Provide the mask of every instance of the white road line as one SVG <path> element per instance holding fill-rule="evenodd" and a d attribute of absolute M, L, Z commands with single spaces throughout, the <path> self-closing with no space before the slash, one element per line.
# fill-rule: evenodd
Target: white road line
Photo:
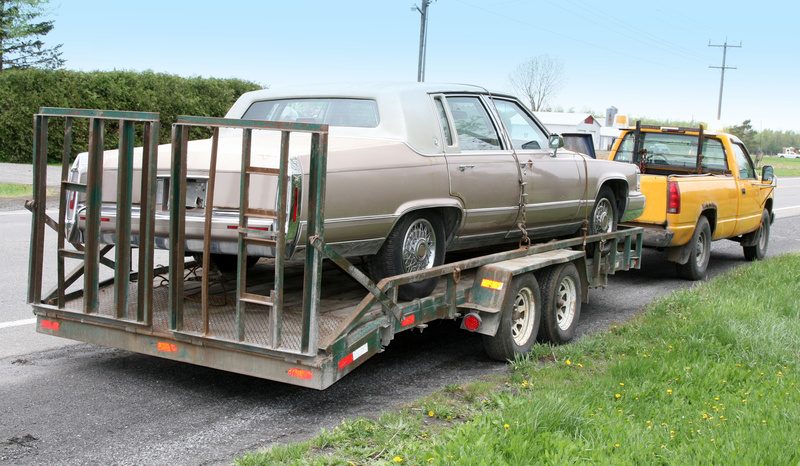
<path fill-rule="evenodd" d="M 29 217 L 31 214 L 31 212 L 27 210 L 14 210 L 10 211 L 6 211 L 0 212 L 0 216 L 18 215 L 27 214 Z"/>
<path fill-rule="evenodd" d="M 37 318 L 32 318 L 30 319 L 25 319 L 16 321 L 6 322 L 0 322 L 0 329 L 28 325 L 36 323 Z"/>

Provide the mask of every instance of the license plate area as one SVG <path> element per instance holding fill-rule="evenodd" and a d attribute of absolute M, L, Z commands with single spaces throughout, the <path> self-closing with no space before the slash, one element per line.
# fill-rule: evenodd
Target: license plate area
<path fill-rule="evenodd" d="M 194 176 L 192 177 L 187 177 L 186 184 L 186 198 L 185 207 L 188 209 L 205 209 L 206 203 L 208 176 Z M 165 211 L 169 209 L 170 188 L 171 177 L 166 175 L 164 176 L 158 176 L 157 180 L 156 197 L 156 205 L 160 205 L 161 209 Z"/>

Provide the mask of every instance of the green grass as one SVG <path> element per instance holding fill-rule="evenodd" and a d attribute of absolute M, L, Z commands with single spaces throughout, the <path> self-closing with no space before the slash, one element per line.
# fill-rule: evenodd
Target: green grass
<path fill-rule="evenodd" d="M 4 183 L 0 183 L 0 197 L 8 198 L 11 197 L 32 197 L 32 185 L 25 185 Z"/>
<path fill-rule="evenodd" d="M 655 302 L 634 320 L 561 348 L 538 344 L 528 357 L 510 363 L 508 377 L 449 386 L 398 411 L 381 414 L 377 419 L 346 420 L 333 430 L 325 430 L 310 442 L 270 448 L 235 460 L 236 465 L 291 464 L 563 464 L 586 463 L 615 464 L 797 464 L 800 459 L 800 293 L 800 256 L 786 255 L 740 268 L 694 289 L 679 290 Z"/>
<path fill-rule="evenodd" d="M 774 157 L 767 157 L 762 158 L 761 165 L 771 165 L 774 167 L 776 176 L 800 176 L 800 159 L 793 159 Z"/>

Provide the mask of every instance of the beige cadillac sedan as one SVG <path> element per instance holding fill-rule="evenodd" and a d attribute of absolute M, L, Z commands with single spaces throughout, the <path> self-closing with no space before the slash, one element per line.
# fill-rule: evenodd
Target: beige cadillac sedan
<path fill-rule="evenodd" d="M 228 112 L 226 118 L 257 120 L 325 123 L 329 125 L 325 217 L 325 240 L 344 256 L 367 256 L 369 273 L 373 280 L 443 264 L 445 252 L 520 241 L 524 229 L 530 239 L 545 240 L 579 233 L 586 219 L 591 233 L 614 231 L 618 222 L 639 216 L 646 200 L 639 190 L 638 169 L 630 164 L 594 159 L 586 155 L 559 148 L 557 136 L 552 139 L 544 126 L 515 97 L 468 85 L 415 83 L 378 85 L 333 85 L 262 90 L 243 94 Z M 220 265 L 236 254 L 240 176 L 241 138 L 222 136 L 220 143 L 211 249 Z M 186 251 L 202 251 L 204 198 L 210 144 L 208 140 L 189 142 L 188 179 L 189 202 L 186 221 Z M 292 216 L 290 258 L 303 258 L 306 218 L 303 186 L 307 184 L 309 160 L 308 144 L 298 142 L 290 155 L 297 216 Z M 271 166 L 277 159 L 276 134 L 254 134 L 253 165 Z M 116 151 L 105 159 L 104 190 L 104 217 L 113 217 Z M 275 180 L 251 190 L 251 207 L 275 208 Z M 411 299 L 428 295 L 436 285 L 436 279 L 406 285 L 400 289 L 400 299 Z M 169 145 L 159 148 L 159 175 L 162 183 L 168 183 Z M 168 212 L 158 212 L 156 230 L 165 239 L 168 232 Z M 247 252 L 254 257 L 274 255 L 274 250 L 254 247 Z M 80 177 L 85 171 L 80 156 L 73 167 L 73 176 Z M 113 242 L 113 220 L 104 235 L 106 242 Z"/>

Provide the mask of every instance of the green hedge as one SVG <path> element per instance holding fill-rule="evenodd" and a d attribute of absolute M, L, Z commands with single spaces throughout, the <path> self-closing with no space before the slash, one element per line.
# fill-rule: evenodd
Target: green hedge
<path fill-rule="evenodd" d="M 156 112 L 160 113 L 160 142 L 169 143 L 171 126 L 178 115 L 213 116 L 222 117 L 241 93 L 261 88 L 257 84 L 237 79 L 187 78 L 149 71 L 143 72 L 116 71 L 108 72 L 82 72 L 63 70 L 28 69 L 24 70 L 4 70 L 0 75 L 0 162 L 32 163 L 33 117 L 40 107 L 59 107 Z M 48 162 L 61 161 L 61 144 L 63 140 L 63 124 L 50 124 Z M 79 128 L 87 122 L 77 121 L 71 156 L 86 150 L 88 132 Z M 110 124 L 106 132 L 105 147 L 115 149 L 118 137 L 114 126 Z M 141 143 L 141 125 L 137 125 L 137 143 Z M 193 137 L 204 135 L 201 129 Z"/>

